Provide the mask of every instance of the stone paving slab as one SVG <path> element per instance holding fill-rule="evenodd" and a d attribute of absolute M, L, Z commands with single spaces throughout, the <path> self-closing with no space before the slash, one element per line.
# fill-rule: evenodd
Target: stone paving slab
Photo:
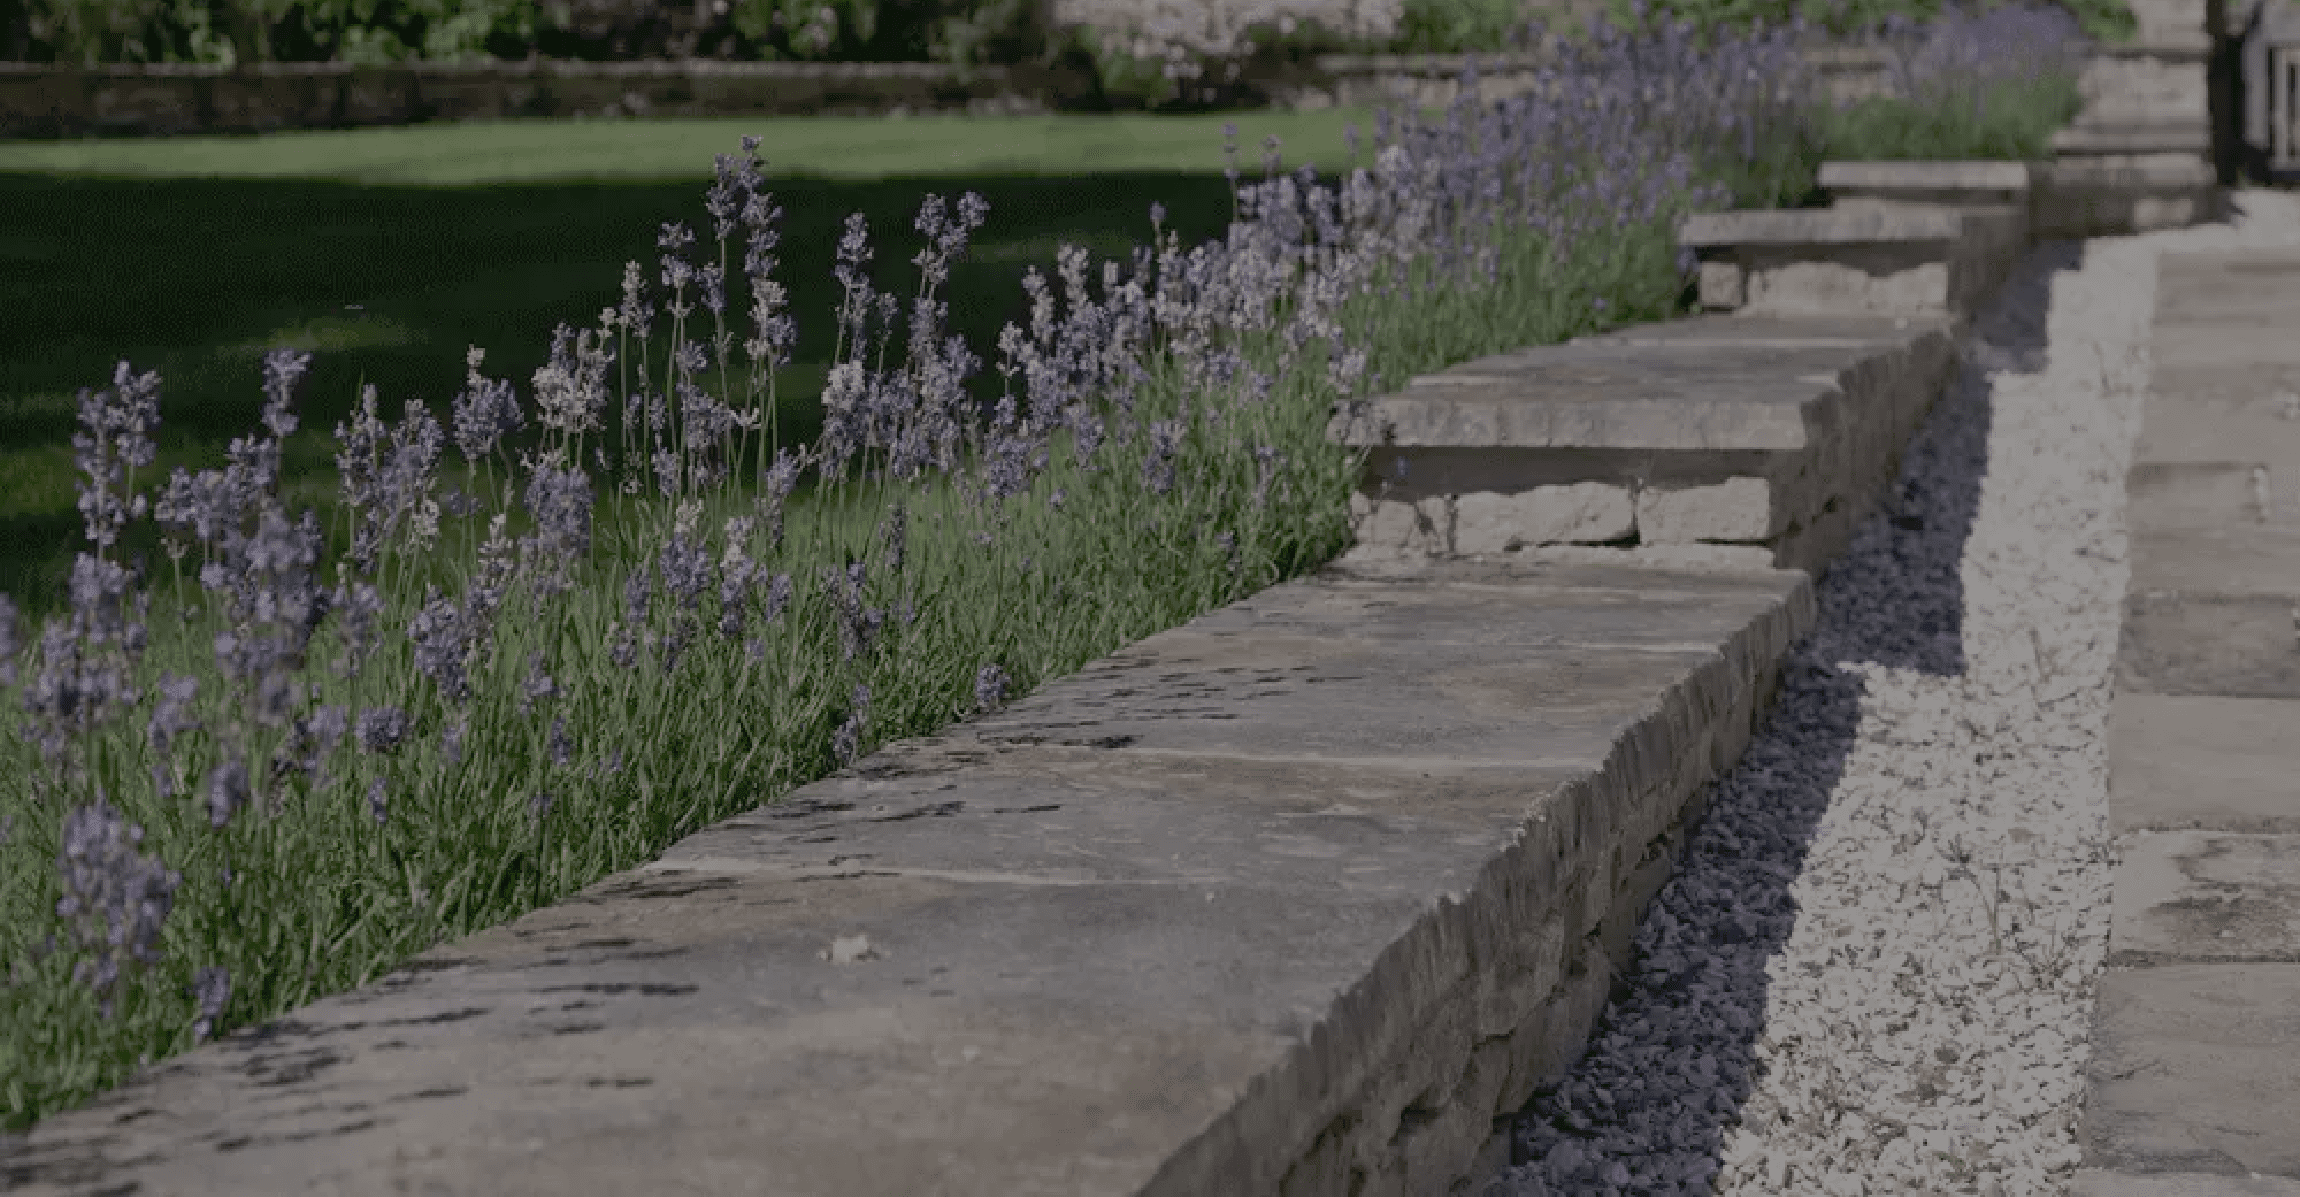
<path fill-rule="evenodd" d="M 2300 1180 L 2300 1070 L 2300 963 L 2183 965 L 2107 970 L 2099 982 L 2089 1074 L 2091 1087 L 2082 1127 L 2084 1166 L 2130 1173 L 2204 1173 L 2243 1179 L 2249 1172 Z"/>
<path fill-rule="evenodd" d="M 2128 595 L 2116 666 L 2118 692 L 2263 698 L 2300 698 L 2300 630 L 2296 630 L 2295 600 L 2279 596 L 2227 596 L 2138 591 Z"/>
<path fill-rule="evenodd" d="M 2270 467 L 2273 492 L 2286 502 L 2299 502 L 2300 467 L 2300 391 L 2260 377 L 2268 371 L 2256 370 L 2247 373 L 2260 383 L 2241 397 L 2217 398 L 2233 380 L 2215 379 L 2208 384 L 2187 370 L 2170 379 L 2159 379 L 2157 392 L 2149 404 L 2134 452 L 2135 463 L 2202 462 L 2206 463 L 2251 462 Z M 2216 383 L 2212 392 L 2203 388 Z"/>
<path fill-rule="evenodd" d="M 2299 458 L 2275 393 L 2292 362 L 2289 315 L 2300 308 L 2300 254 L 2166 254 L 2159 262 L 2153 381 L 2128 487 L 2132 569 L 2111 709 L 2109 814 L 2118 857 L 2112 888 L 2109 968 L 2098 984 L 2079 1195 L 2266 1193 L 2300 1189 L 2300 797 L 2290 760 L 2300 727 L 2300 552 L 2300 505 L 2283 496 Z"/>
<path fill-rule="evenodd" d="M 2152 343 L 2152 356 L 2161 368 L 2219 364 L 2255 364 L 2284 357 L 2285 344 L 2247 339 L 2240 354 L 2199 355 L 2192 362 L 2181 351 L 2197 339 L 2218 333 L 2234 341 L 2244 329 L 2285 319 L 2300 287 L 2293 277 L 2300 269 L 2300 249 L 2252 247 L 2246 249 L 2165 254 L 2160 269 L 2156 334 L 2173 334 L 2168 346 Z"/>
<path fill-rule="evenodd" d="M 2137 592 L 2187 592 L 2237 596 L 2300 596 L 2300 526 L 2282 524 L 2232 528 L 2186 528 L 2135 533 L 2130 537 L 2131 590 Z"/>
<path fill-rule="evenodd" d="M 427 952 L 385 978 L 163 1063 L 83 1108 L 44 1120 L 1 1166 L 10 1193 L 837 1194 L 1441 1194 L 1496 1165 L 1497 1127 L 1582 1049 L 1640 917 L 1699 817 L 1699 786 L 1737 756 L 1762 714 L 1779 654 L 1813 622 L 1811 583 L 1799 572 L 1635 577 L 1624 568 L 1438 562 L 1408 572 L 1329 570 L 1137 643 L 990 716 L 891 746 L 781 802 L 723 821 L 557 905 Z"/>
<path fill-rule="evenodd" d="M 2268 419 L 2300 423 L 2300 415 L 2291 399 L 2300 396 L 2300 364 L 2250 363 L 2225 360 L 2176 364 L 2155 363 L 2155 378 L 2150 407 L 2161 401 L 2174 410 L 2192 413 L 2195 419 L 2204 421 Z M 2178 421 L 2159 421 L 2154 435 L 2177 431 Z"/>
<path fill-rule="evenodd" d="M 2240 834 L 2213 829 L 2140 831 L 2122 841 L 2113 883 L 2110 964 L 2125 966 L 2171 962 L 2250 961 L 2300 962 L 2300 835 Z"/>
<path fill-rule="evenodd" d="M 2205 695 L 2158 695 L 2126 692 L 2117 694 L 2110 709 L 2110 832 L 2119 838 L 2138 828 L 2171 829 L 2202 827 L 2256 834 L 2300 834 L 2300 790 L 2291 761 L 2292 746 L 2300 743 L 2300 702 Z"/>
<path fill-rule="evenodd" d="M 2300 1179 L 2261 1175 L 2231 1176 L 2206 1173 L 2159 1173 L 2138 1175 L 2094 1169 L 2079 1169 L 2071 1184 L 2070 1197 L 2300 1197 Z"/>
<path fill-rule="evenodd" d="M 2209 529 L 2229 530 L 2269 524 L 2300 525 L 2300 503 L 2276 503 L 2275 474 L 2268 462 L 2253 458 L 2215 462 L 2179 461 L 2135 463 L 2129 474 L 2127 524 L 2136 533 Z"/>

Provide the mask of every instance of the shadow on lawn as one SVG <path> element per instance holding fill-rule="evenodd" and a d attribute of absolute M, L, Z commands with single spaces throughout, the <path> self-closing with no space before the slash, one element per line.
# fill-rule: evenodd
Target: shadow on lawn
<path fill-rule="evenodd" d="M 0 504 L 0 592 L 15 598 L 30 628 L 66 610 L 73 557 L 87 548 L 72 453 L 79 388 L 110 388 L 115 362 L 162 374 L 158 460 L 132 481 L 154 498 L 173 467 L 223 468 L 229 442 L 260 429 L 264 350 L 285 345 L 314 351 L 284 455 L 281 492 L 292 516 L 313 506 L 329 536 L 328 561 L 348 548 L 348 528 L 336 526 L 335 426 L 353 419 L 362 381 L 378 387 L 378 416 L 397 426 L 404 401 L 421 402 L 452 434 L 452 400 L 465 384 L 467 346 L 486 349 L 482 374 L 515 383 L 527 425 L 503 450 L 504 463 L 542 442 L 531 377 L 549 358 L 553 327 L 597 328 L 600 310 L 618 304 L 624 263 L 640 261 L 657 314 L 650 358 L 659 385 L 671 327 L 654 240 L 663 222 L 684 221 L 697 237 L 688 255 L 698 266 L 719 260 L 712 219 L 702 205 L 710 173 L 663 183 L 582 181 L 461 188 L 372 187 L 308 179 L 123 178 L 0 173 L 0 209 L 12 214 L 0 241 L 0 284 L 13 318 L 0 324 L 0 471 L 12 480 Z M 1161 201 L 1185 248 L 1222 235 L 1234 216 L 1230 188 L 1220 173 L 1138 172 L 1075 177 L 939 176 L 858 181 L 770 176 L 768 191 L 783 211 L 776 277 L 789 291 L 800 339 L 778 382 L 781 442 L 807 443 L 819 433 L 821 384 L 834 352 L 840 286 L 831 270 L 846 216 L 860 211 L 870 223 L 873 282 L 905 301 L 886 364 L 900 364 L 921 239 L 912 224 L 924 195 L 977 192 L 990 202 L 988 219 L 939 296 L 982 364 L 969 389 L 986 402 L 1001 394 L 996 335 L 1005 322 L 1029 323 L 1023 271 L 1034 264 L 1052 280 L 1059 243 L 1085 245 L 1098 263 L 1152 241 L 1148 205 Z M 132 521 L 116 561 L 146 553 L 155 582 L 170 576 L 156 523 Z M 725 320 L 739 365 L 750 328 L 748 288 L 731 285 Z M 611 369 L 605 439 L 611 456 L 619 448 L 622 384 Z M 687 337 L 708 342 L 713 324 L 692 285 Z M 441 458 L 441 490 L 460 484 L 463 464 L 450 436 Z M 739 227 L 728 242 L 729 275 L 740 275 L 745 235 Z M 728 381 L 740 397 L 746 370 L 738 366 Z"/>

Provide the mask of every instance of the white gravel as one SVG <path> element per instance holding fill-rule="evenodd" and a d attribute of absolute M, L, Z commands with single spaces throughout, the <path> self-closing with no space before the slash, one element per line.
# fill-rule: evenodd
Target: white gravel
<path fill-rule="evenodd" d="M 1734 771 L 1716 784 L 1687 860 L 1644 917 L 1633 970 L 1620 980 L 1583 1061 L 1520 1114 L 1514 1165 L 1489 1182 L 1484 1197 L 1584 1194 L 2066 1194 L 2074 1172 L 2094 990 L 2107 947 L 2112 848 L 2106 830 L 2106 715 L 2125 584 L 2124 485 L 2147 366 L 2159 251 L 2300 243 L 2300 196 L 2247 190 L 2236 224 L 2039 247 L 1975 327 L 1962 373 L 1910 448 L 1899 487 L 1820 584 L 1821 627 L 1790 659 L 1779 707 Z"/>

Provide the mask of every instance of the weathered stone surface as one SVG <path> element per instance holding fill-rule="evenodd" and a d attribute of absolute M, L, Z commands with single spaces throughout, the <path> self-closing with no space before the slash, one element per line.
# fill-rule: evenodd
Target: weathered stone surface
<path fill-rule="evenodd" d="M 2300 963 L 2110 968 L 2099 981 L 2092 1057 L 2087 1069 L 2091 1086 L 2081 1132 L 2085 1167 L 2132 1173 L 2192 1173 L 2244 1178 L 2249 1172 L 2300 1180 L 2300 1086 L 2292 1061 L 2300 1058 Z"/>
<path fill-rule="evenodd" d="M 1356 537 L 1359 544 L 1389 551 L 1429 555 L 1444 555 L 1451 552 L 1453 515 L 1451 500 L 1442 496 L 1413 500 L 1383 500 L 1356 494 L 1351 496 L 1352 519 L 1360 520 Z"/>
<path fill-rule="evenodd" d="M 2295 600 L 2283 597 L 2190 595 L 2173 592 L 2138 592 L 2129 595 L 2116 666 L 2116 683 L 2120 692 L 2267 698 L 2300 698 L 2300 621 L 2295 618 Z"/>
<path fill-rule="evenodd" d="M 1710 311 L 1732 311 L 1744 307 L 1748 300 L 1747 273 L 1741 264 L 1727 260 L 1709 260 L 1698 263 L 1698 302 L 1703 309 Z"/>
<path fill-rule="evenodd" d="M 1713 213 L 1688 218 L 1681 228 L 1680 243 L 1694 249 L 1702 264 L 1702 301 L 1705 308 L 1777 315 L 1858 312 L 1900 316 L 1969 311 L 1998 286 L 2028 238 L 2026 197 L 2016 204 L 1944 206 L 1911 202 L 1869 195 L 1831 208 Z"/>
<path fill-rule="evenodd" d="M 1357 556 L 1542 551 L 1574 541 L 1617 541 L 1627 533 L 1612 514 L 1578 532 L 1560 527 L 1549 489 L 1602 484 L 1641 504 L 1635 541 L 1615 545 L 1644 552 L 1714 540 L 1764 543 L 1777 567 L 1817 569 L 1841 548 L 1897 465 L 1898 453 L 1949 376 L 1957 317 L 1939 314 L 1914 320 L 1869 316 L 1699 318 L 1622 331 L 1559 346 L 1495 355 L 1414 379 L 1399 393 L 1339 406 L 1328 435 L 1369 451 L 1357 509 L 1375 516 L 1359 526 Z M 1504 527 L 1509 505 L 1471 495 L 1542 495 L 1541 503 L 1521 510 L 1524 526 Z"/>
<path fill-rule="evenodd" d="M 2110 963 L 2124 966 L 2240 960 L 2300 962 L 2300 835 L 2253 835 L 2201 829 L 2135 832 L 2122 843 L 2113 885 Z"/>
<path fill-rule="evenodd" d="M 1955 212 L 1815 209 L 1767 209 L 1695 214 L 1686 218 L 1680 225 L 1680 244 L 1691 249 L 1766 245 L 1793 246 L 1912 244 L 1932 243 L 1945 250 L 1966 234 L 1963 217 Z"/>
<path fill-rule="evenodd" d="M 2165 154 L 2208 155 L 2211 149 L 2209 128 L 2190 111 L 2175 111 L 2163 122 L 2091 127 L 2072 127 L 2056 131 L 2050 139 L 2056 155 L 2110 155 Z"/>
<path fill-rule="evenodd" d="M 2123 692 L 2114 697 L 2110 719 L 2110 831 L 2120 836 L 2137 829 L 2213 828 L 2232 832 L 2300 834 L 2300 791 L 2289 756 L 2291 745 L 2300 744 L 2300 702 L 2205 695 L 2163 695 Z"/>
<path fill-rule="evenodd" d="M 1927 260 L 1922 251 L 1876 249 L 1835 253 L 1829 261 L 1766 256 L 1746 264 L 1745 307 L 1754 311 L 1784 313 L 1853 310 L 1915 315 L 1954 307 L 1953 271 L 1950 262 Z"/>
<path fill-rule="evenodd" d="M 784 801 L 720 823 L 558 905 L 430 952 L 379 982 L 173 1059 L 83 1109 L 46 1120 L 6 1159 L 12 1194 L 80 1191 L 587 1194 L 750 1191 L 768 1176 L 776 1193 L 1123 1194 L 1443 1194 L 1497 1161 L 1494 1124 L 1579 1054 L 1637 923 L 1689 835 L 1700 785 L 1738 755 L 1760 717 L 1780 655 L 1814 618 L 1810 582 L 1794 572 L 1702 577 L 1620 569 L 1441 563 L 1325 572 L 1144 640 L 989 716 L 888 748 Z"/>
<path fill-rule="evenodd" d="M 1825 161 L 1818 172 L 1818 186 L 1831 193 L 1832 204 L 1840 207 L 1865 201 L 1882 200 L 1943 206 L 2025 204 L 2030 185 L 2028 163 L 2014 161 Z"/>
<path fill-rule="evenodd" d="M 1796 449 L 1808 444 L 1806 408 L 1829 400 L 1838 390 L 1837 376 L 1859 361 L 1859 352 L 1845 349 L 1781 350 L 1706 346 L 1697 352 L 1672 352 L 1649 347 L 1590 344 L 1554 346 L 1484 358 L 1411 380 L 1402 392 L 1372 400 L 1371 409 L 1393 433 L 1390 443 L 1400 446 L 1749 450 Z M 1352 434 L 1345 444 L 1382 443 Z"/>
<path fill-rule="evenodd" d="M 1772 488 L 1764 478 L 1740 477 L 1712 485 L 1671 488 L 1649 487 L 1638 491 L 1636 524 L 1642 543 L 1675 544 L 1706 542 L 1756 542 L 1774 538 L 1788 519 L 1788 512 L 1775 505 Z"/>
<path fill-rule="evenodd" d="M 2046 165 L 2044 182 L 2049 189 L 2108 188 L 2130 191 L 2178 191 L 2193 188 L 2210 188 L 2217 183 L 2210 163 L 2192 152 L 2097 154 L 2057 159 Z"/>
<path fill-rule="evenodd" d="M 2128 520 L 2132 530 L 2143 533 L 2242 529 L 2247 527 L 2289 523 L 2300 518 L 2300 504 L 2277 502 L 2270 463 L 2260 459 L 2240 459 L 2232 461 L 2159 461 L 2135 463 L 2128 479 Z"/>
<path fill-rule="evenodd" d="M 2264 464 L 2290 484 L 2300 472 L 2300 397 L 2300 390 L 2271 385 L 2229 395 L 2233 379 L 2202 377 L 2191 371 L 2167 380 L 2160 370 L 2158 389 L 2145 406 L 2143 426 L 2134 451 L 2134 461 L 2144 464 L 2179 462 L 2254 462 Z"/>
<path fill-rule="evenodd" d="M 2300 1179 L 2271 1176 L 2231 1176 L 2206 1173 L 2128 1173 L 2080 1167 L 2071 1182 L 2070 1197 L 2300 1197 Z"/>
<path fill-rule="evenodd" d="M 1530 545 L 1562 543 L 1596 543 L 1625 539 L 1637 530 L 1636 510 L 1628 487 L 1595 481 L 1556 486 L 1542 486 L 1514 494 L 1480 491 L 1460 495 L 1455 501 L 1453 551 L 1459 554 L 1504 553 Z"/>
<path fill-rule="evenodd" d="M 1951 340 L 1961 329 L 1961 319 L 1950 313 L 1908 317 L 1839 313 L 1794 316 L 1738 313 L 1698 315 L 1676 320 L 1632 326 L 1573 339 L 1572 344 L 1691 348 L 1697 346 L 1734 347 L 1751 350 L 1815 349 L 1853 349 L 1882 354 L 1900 348 L 1930 333 Z"/>
<path fill-rule="evenodd" d="M 2300 596 L 2300 525 L 2282 524 L 2150 530 L 2133 534 L 2130 541 L 2131 589 L 2138 592 L 2202 592 L 2233 596 Z"/>

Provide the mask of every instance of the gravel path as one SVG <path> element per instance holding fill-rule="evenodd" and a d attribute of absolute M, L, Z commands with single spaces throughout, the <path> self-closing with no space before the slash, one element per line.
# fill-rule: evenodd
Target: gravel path
<path fill-rule="evenodd" d="M 1484 1197 L 1603 1194 L 2066 1194 L 2075 1167 L 2094 986 L 2106 951 L 2112 851 L 2106 828 L 2106 720 L 2125 581 L 2124 483 L 2147 367 L 2158 252 L 2300 242 L 2300 196 L 2239 192 L 2248 215 L 2231 225 L 2039 247 L 1976 325 L 1962 373 L 1911 447 L 1898 488 L 1819 585 L 1821 625 L 1788 661 L 1780 706 L 1734 771 L 1711 789 L 1707 819 L 1639 929 L 1634 969 L 1620 981 L 1581 1064 L 1520 1114 L 1515 1165 L 1488 1183 Z"/>

